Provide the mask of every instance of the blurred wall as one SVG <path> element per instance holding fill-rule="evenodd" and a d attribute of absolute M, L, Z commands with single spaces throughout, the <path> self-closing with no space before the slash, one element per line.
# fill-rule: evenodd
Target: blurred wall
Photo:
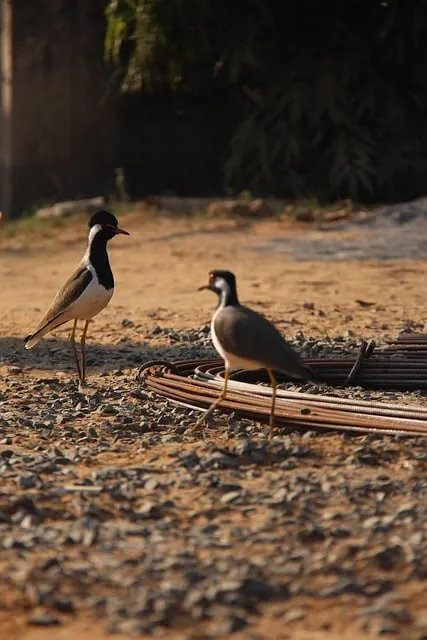
<path fill-rule="evenodd" d="M 12 13 L 13 78 L 12 144 L 13 148 L 13 211 L 19 213 L 41 202 L 102 194 L 112 186 L 115 162 L 117 138 L 116 118 L 113 100 L 107 100 L 106 90 L 110 71 L 104 61 L 104 0 L 13 0 Z"/>
<path fill-rule="evenodd" d="M 60 200 L 113 194 L 115 169 L 121 167 L 124 171 L 128 195 L 135 198 L 167 192 L 179 195 L 215 195 L 222 191 L 221 172 L 226 133 L 218 117 L 221 99 L 212 97 L 207 104 L 200 104 L 192 98 L 185 100 L 171 96 L 118 95 L 110 90 L 112 69 L 104 60 L 105 0 L 0 0 L 0 6 L 13 14 L 10 23 L 0 19 L 1 44 L 10 44 L 10 56 L 3 45 L 0 49 L 1 66 L 0 117 L 0 209 L 8 199 L 7 186 L 12 194 L 9 215 L 20 215 L 40 205 Z M 11 103 L 10 119 L 5 109 L 9 95 Z M 4 73 L 10 64 L 11 85 Z"/>

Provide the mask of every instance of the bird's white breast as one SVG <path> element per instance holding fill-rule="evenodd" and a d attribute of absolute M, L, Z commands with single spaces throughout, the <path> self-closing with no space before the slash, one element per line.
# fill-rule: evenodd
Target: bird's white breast
<path fill-rule="evenodd" d="M 226 353 L 222 347 L 217 337 L 215 330 L 215 319 L 218 313 L 221 309 L 219 307 L 215 312 L 212 317 L 211 324 L 211 336 L 213 344 L 215 348 L 221 357 L 225 360 L 226 360 Z"/>
<path fill-rule="evenodd" d="M 264 367 L 263 365 L 253 361 L 245 359 L 224 350 L 224 349 L 219 341 L 215 331 L 215 318 L 222 308 L 218 308 L 213 315 L 211 322 L 211 336 L 214 347 L 225 362 L 227 368 L 231 370 L 241 369 L 254 370 Z"/>
<path fill-rule="evenodd" d="M 108 290 L 99 283 L 96 272 L 90 265 L 89 268 L 92 274 L 92 279 L 89 284 L 72 306 L 73 316 L 80 319 L 89 320 L 95 316 L 106 307 L 113 294 L 113 289 Z"/>

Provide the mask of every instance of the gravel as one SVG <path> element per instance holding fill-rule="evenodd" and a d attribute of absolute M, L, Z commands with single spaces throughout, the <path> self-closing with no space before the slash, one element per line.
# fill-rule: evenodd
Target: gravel
<path fill-rule="evenodd" d="M 427 198 L 421 198 L 414 201 L 381 207 L 365 212 L 361 211 L 356 217 L 344 217 L 341 221 L 331 223 L 323 222 L 315 228 L 309 226 L 303 235 L 296 237 L 276 237 L 272 239 L 253 241 L 244 246 L 246 250 L 265 252 L 277 251 L 296 261 L 317 260 L 337 261 L 348 260 L 371 260 L 384 261 L 396 259 L 426 259 L 427 250 L 424 238 L 427 231 Z"/>
<path fill-rule="evenodd" d="M 201 440 L 188 431 L 199 412 L 175 406 L 140 387 L 135 380 L 136 367 L 154 356 L 147 348 L 118 347 L 114 353 L 128 366 L 103 375 L 83 394 L 69 376 L 33 377 L 26 352 L 12 346 L 6 356 L 8 375 L 0 380 L 0 597 L 14 598 L 28 613 L 28 624 L 45 627 L 65 624 L 75 614 L 97 616 L 111 633 L 162 635 L 165 628 L 176 630 L 175 639 L 232 636 L 239 638 L 261 637 L 255 629 L 261 614 L 269 615 L 290 630 L 302 624 L 308 629 L 319 629 L 318 608 L 340 607 L 341 620 L 375 636 L 395 637 L 409 628 L 417 640 L 427 633 L 425 610 L 427 491 L 426 443 L 424 439 L 285 432 L 268 441 L 265 427 L 234 416 L 230 423 L 218 413 Z M 161 340 L 155 358 L 204 357 L 213 355 L 206 326 L 194 331 L 154 330 Z M 311 341 L 300 333 L 294 343 L 308 355 L 351 354 L 359 347 L 356 339 Z M 421 395 L 375 392 L 357 388 L 350 390 L 355 397 L 412 402 Z M 41 356 L 52 367 L 66 359 L 67 349 L 53 340 L 46 340 Z M 92 366 L 103 357 L 101 348 L 89 346 Z M 333 392 L 349 396 L 349 389 Z M 235 438 L 225 439 L 230 430 Z"/>

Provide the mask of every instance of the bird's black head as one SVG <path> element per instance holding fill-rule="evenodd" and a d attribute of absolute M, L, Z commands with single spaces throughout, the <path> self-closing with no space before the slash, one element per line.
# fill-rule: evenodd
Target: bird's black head
<path fill-rule="evenodd" d="M 97 237 L 101 237 L 107 241 L 119 234 L 129 235 L 128 232 L 118 227 L 118 221 L 114 215 L 105 210 L 99 210 L 93 214 L 88 223 L 89 229 L 89 237 L 92 238 L 96 235 Z"/>
<path fill-rule="evenodd" d="M 208 285 L 205 285 L 199 288 L 199 290 L 207 289 L 213 291 L 220 297 L 224 304 L 230 305 L 231 304 L 238 304 L 235 275 L 231 272 L 226 270 L 213 270 L 209 272 L 208 279 Z"/>

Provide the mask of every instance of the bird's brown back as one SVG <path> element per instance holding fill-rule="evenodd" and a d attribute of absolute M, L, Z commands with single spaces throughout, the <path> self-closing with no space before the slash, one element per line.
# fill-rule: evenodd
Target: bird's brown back
<path fill-rule="evenodd" d="M 78 267 L 69 279 L 65 282 L 56 295 L 50 307 L 40 321 L 34 332 L 35 333 L 51 322 L 69 308 L 74 301 L 78 299 L 85 289 L 90 283 L 93 277 L 92 272 L 85 266 L 83 265 Z"/>
<path fill-rule="evenodd" d="M 229 306 L 223 307 L 215 316 L 214 325 L 215 332 L 224 350 L 239 357 L 259 363 L 261 367 L 272 369 L 286 374 L 304 379 L 312 378 L 312 372 L 301 360 L 299 356 L 283 337 L 273 324 L 260 314 L 244 306 Z"/>

